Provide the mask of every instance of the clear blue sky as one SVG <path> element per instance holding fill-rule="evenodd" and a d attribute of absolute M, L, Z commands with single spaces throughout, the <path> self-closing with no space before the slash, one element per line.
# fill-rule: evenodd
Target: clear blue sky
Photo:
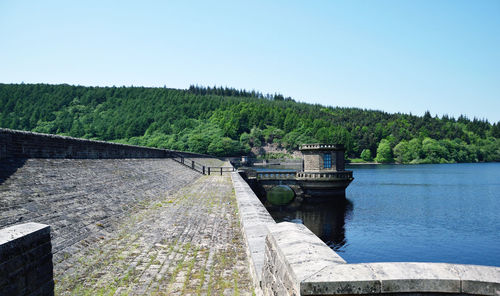
<path fill-rule="evenodd" d="M 0 83 L 62 83 L 86 85 L 132 85 L 186 88 L 191 84 L 227 86 L 270 93 L 278 92 L 301 101 L 334 106 L 349 106 L 422 115 L 428 109 L 431 114 L 485 118 L 492 122 L 500 121 L 500 0 L 484 1 L 431 0 L 361 1 L 232 1 L 157 1 L 17 1 L 1 0 L 0 5 Z"/>

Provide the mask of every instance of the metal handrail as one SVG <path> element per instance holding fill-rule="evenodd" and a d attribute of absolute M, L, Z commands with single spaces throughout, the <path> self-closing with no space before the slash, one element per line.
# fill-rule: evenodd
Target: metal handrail
<path fill-rule="evenodd" d="M 214 167 L 204 165 L 193 160 L 188 158 L 186 158 L 178 153 L 174 152 L 171 152 L 172 157 L 171 158 L 175 161 L 185 166 L 190 168 L 195 171 L 196 171 L 205 175 L 210 175 L 212 171 L 213 172 L 220 172 L 221 176 L 224 172 L 234 172 L 235 168 L 232 166 L 223 166 L 225 167 L 219 166 L 212 166 Z"/>

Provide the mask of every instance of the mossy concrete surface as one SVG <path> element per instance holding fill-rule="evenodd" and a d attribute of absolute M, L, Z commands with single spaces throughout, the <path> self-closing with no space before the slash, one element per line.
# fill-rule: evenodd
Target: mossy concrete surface
<path fill-rule="evenodd" d="M 282 205 L 286 205 L 288 204 L 294 199 L 295 195 L 294 191 L 288 186 L 284 185 L 277 185 L 267 192 L 267 200 L 273 205 L 281 206 Z"/>
<path fill-rule="evenodd" d="M 229 175 L 219 176 L 204 176 L 173 194 L 167 194 L 144 204 L 143 209 L 134 213 L 119 226 L 113 235 L 100 241 L 79 255 L 72 258 L 73 269 L 56 275 L 56 294 L 61 295 L 243 295 L 249 295 L 253 293 L 247 258 L 244 249 L 244 244 L 238 223 L 237 209 Z"/>

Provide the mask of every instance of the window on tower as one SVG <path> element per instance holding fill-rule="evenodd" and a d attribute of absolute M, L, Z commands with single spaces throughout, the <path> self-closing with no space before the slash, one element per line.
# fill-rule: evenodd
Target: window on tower
<path fill-rule="evenodd" d="M 331 158 L 331 154 L 324 154 L 323 161 L 324 159 L 324 168 L 331 168 L 332 166 Z"/>

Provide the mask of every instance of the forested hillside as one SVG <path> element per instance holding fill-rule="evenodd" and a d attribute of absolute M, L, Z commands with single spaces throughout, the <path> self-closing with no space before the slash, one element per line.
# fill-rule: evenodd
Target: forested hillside
<path fill-rule="evenodd" d="M 247 154 L 251 148 L 271 144 L 291 150 L 297 149 L 299 144 L 317 142 L 345 144 L 349 158 L 361 158 L 368 161 L 373 157 L 379 162 L 428 163 L 500 161 L 500 123 L 491 124 L 485 120 L 469 119 L 463 116 L 457 119 L 444 116 L 440 118 L 431 116 L 428 111 L 423 117 L 405 114 L 389 114 L 384 112 L 351 108 L 328 107 L 297 102 L 281 95 L 264 95 L 260 93 L 224 88 L 191 87 L 187 90 L 135 87 L 90 87 L 63 85 L 31 84 L 0 84 L 0 127 L 128 143 L 179 150 L 184 150 L 221 156 Z"/>

